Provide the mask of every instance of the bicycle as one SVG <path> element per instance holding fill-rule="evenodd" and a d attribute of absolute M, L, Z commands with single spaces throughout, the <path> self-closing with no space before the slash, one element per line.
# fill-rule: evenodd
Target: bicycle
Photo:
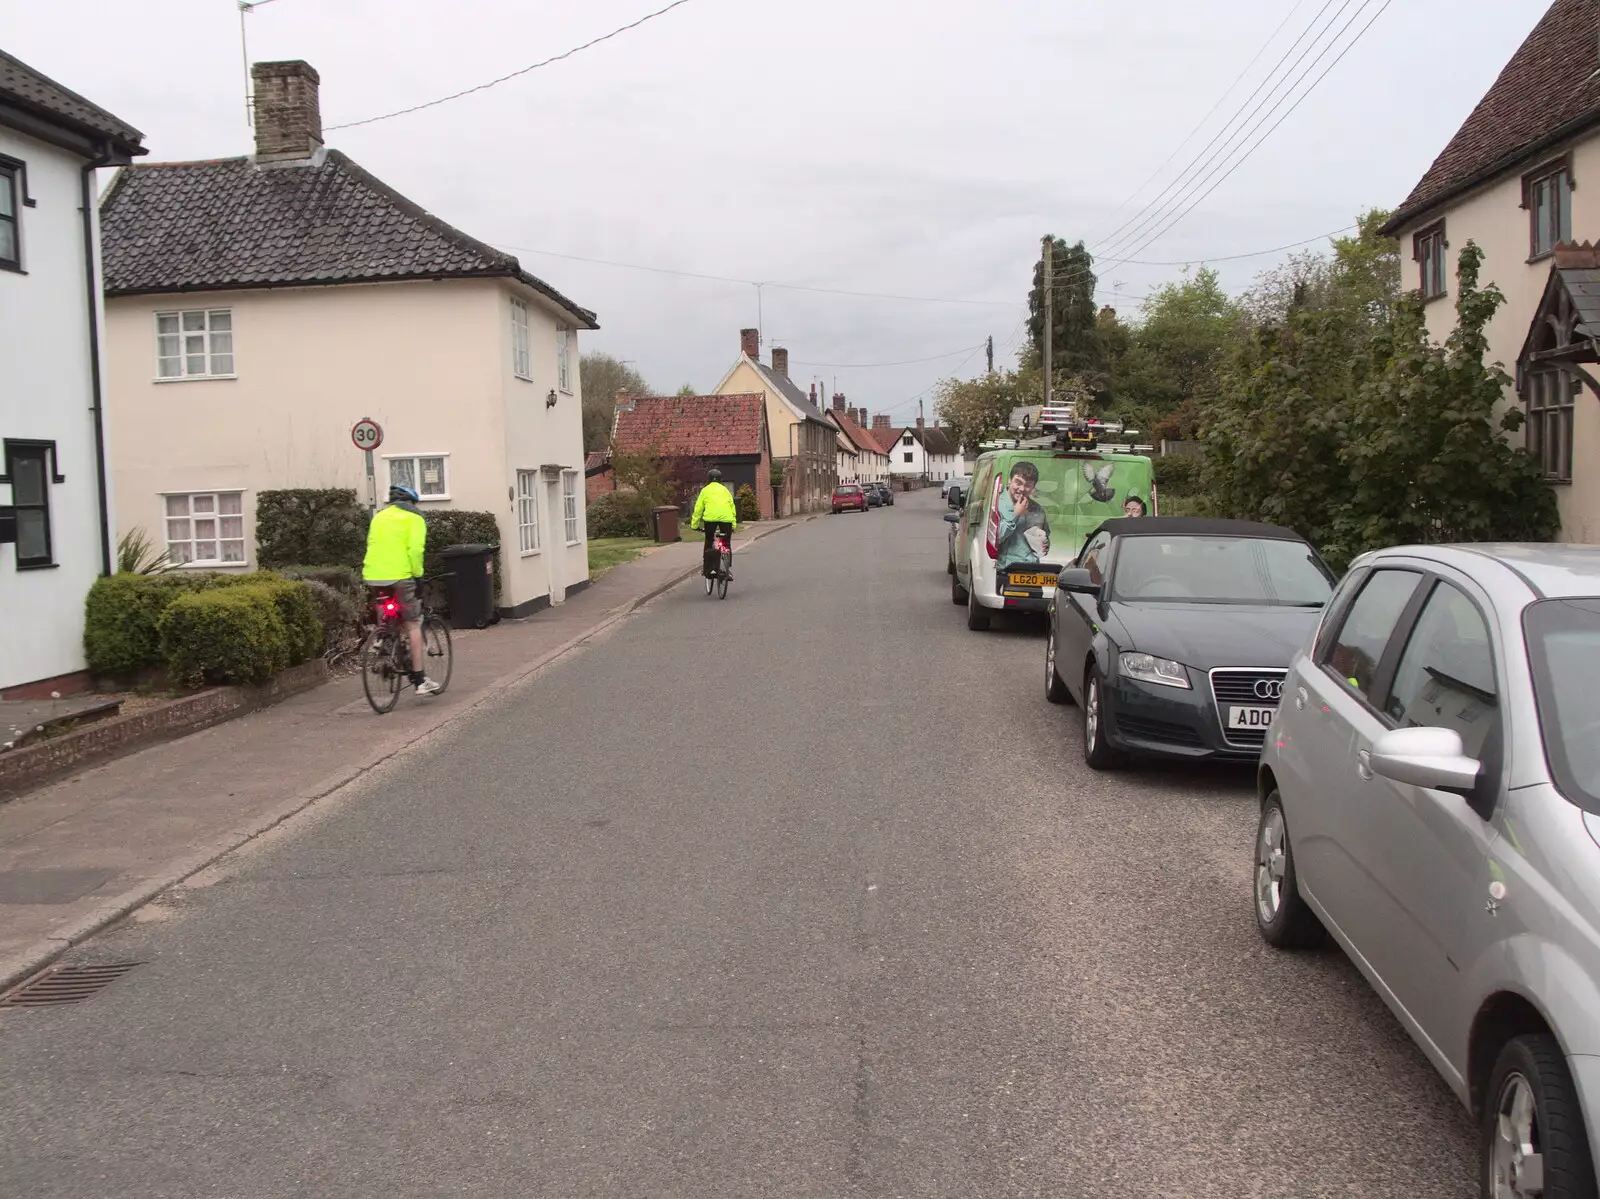
<path fill-rule="evenodd" d="M 715 593 L 718 598 L 726 598 L 731 572 L 731 547 L 729 535 L 720 531 L 716 535 L 715 544 L 719 554 L 719 565 L 713 573 L 705 577 L 705 590 L 708 597 Z"/>
<path fill-rule="evenodd" d="M 380 716 L 393 710 L 403 689 L 410 682 L 411 664 L 410 640 L 405 630 L 400 602 L 392 587 L 378 587 L 372 603 L 375 623 L 363 640 L 359 653 L 364 691 L 370 705 Z M 422 612 L 421 628 L 424 653 L 430 668 L 425 671 L 439 686 L 439 695 L 447 689 L 453 667 L 453 655 L 449 628 L 419 594 Z M 442 575 L 423 579 L 425 584 L 448 576 Z"/>

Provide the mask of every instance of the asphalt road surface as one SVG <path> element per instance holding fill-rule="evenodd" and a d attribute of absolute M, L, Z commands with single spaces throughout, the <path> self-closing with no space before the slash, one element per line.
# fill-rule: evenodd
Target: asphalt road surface
<path fill-rule="evenodd" d="M 730 1196 L 1256 1196 L 1465 1197 L 1475 1194 L 1469 1119 L 1339 952 L 1284 956 L 1259 944 L 1248 904 L 1254 810 L 1247 774 L 1147 769 L 1096 777 L 1081 762 L 1077 711 L 1045 704 L 1039 628 L 971 634 L 949 598 L 938 496 L 922 493 L 886 510 L 826 517 L 774 535 L 739 556 L 730 598 L 709 600 L 692 581 L 523 685 L 505 702 L 427 744 L 71 956 L 144 963 L 81 1006 L 0 1013 L 0 1196 L 52 1197 Z"/>

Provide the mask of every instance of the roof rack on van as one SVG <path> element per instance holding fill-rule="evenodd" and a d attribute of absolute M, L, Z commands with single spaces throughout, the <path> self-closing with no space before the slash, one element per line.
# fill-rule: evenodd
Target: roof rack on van
<path fill-rule="evenodd" d="M 1078 417 L 1070 404 L 1052 404 L 1015 408 L 1002 436 L 983 442 L 981 449 L 1070 450 L 1097 450 L 1102 436 L 1137 437 L 1138 430 L 1126 428 L 1123 422 Z M 1113 452 L 1140 452 L 1154 447 L 1117 445 L 1104 448 Z"/>

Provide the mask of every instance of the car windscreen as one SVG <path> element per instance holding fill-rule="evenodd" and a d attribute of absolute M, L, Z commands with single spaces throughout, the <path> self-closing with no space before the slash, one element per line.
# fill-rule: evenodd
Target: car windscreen
<path fill-rule="evenodd" d="M 1326 603 L 1334 587 L 1330 574 L 1308 545 L 1299 541 L 1212 535 L 1123 536 L 1117 545 L 1112 588 L 1114 599 L 1128 601 L 1320 607 Z"/>
<path fill-rule="evenodd" d="M 1594 696 L 1594 680 L 1600 676 L 1600 598 L 1541 600 L 1524 610 L 1523 622 L 1540 726 L 1547 759 L 1556 786 L 1570 801 L 1592 812 L 1600 813 L 1600 711 Z"/>

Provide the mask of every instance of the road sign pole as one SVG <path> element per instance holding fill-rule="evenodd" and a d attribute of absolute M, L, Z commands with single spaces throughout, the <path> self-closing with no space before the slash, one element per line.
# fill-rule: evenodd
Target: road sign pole
<path fill-rule="evenodd" d="M 365 450 L 365 460 L 368 502 L 370 511 L 375 512 L 376 508 L 376 492 L 374 458 L 373 450 Z"/>

